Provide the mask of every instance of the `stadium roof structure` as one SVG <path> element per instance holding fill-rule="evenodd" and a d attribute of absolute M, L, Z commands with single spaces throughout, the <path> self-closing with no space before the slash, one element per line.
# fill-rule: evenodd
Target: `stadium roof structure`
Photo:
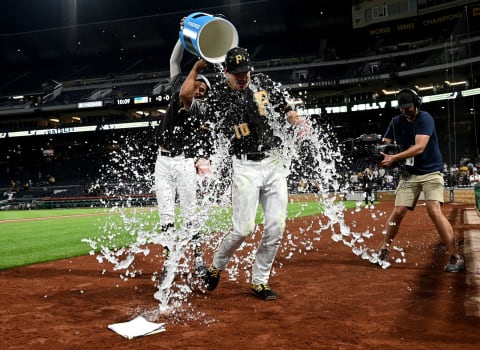
<path fill-rule="evenodd" d="M 413 17 L 409 16 L 388 26 L 381 22 L 361 28 L 355 27 L 355 7 L 363 3 L 375 4 L 375 1 L 358 1 L 299 0 L 295 1 L 279 0 L 238 0 L 168 1 L 154 2 L 146 0 L 129 1 L 107 0 L 64 0 L 19 0 L 2 9 L 3 20 L 0 24 L 0 77 L 0 96 L 39 90 L 43 83 L 51 79 L 61 82 L 70 81 L 85 81 L 100 76 L 115 78 L 122 76 L 132 76 L 155 72 L 157 77 L 167 75 L 170 53 L 178 37 L 179 19 L 194 12 L 203 12 L 223 15 L 235 25 L 239 33 L 239 45 L 248 48 L 254 62 L 271 70 L 287 68 L 294 75 L 302 77 L 302 69 L 322 64 L 327 61 L 358 58 L 380 52 L 390 54 L 389 49 L 403 52 L 435 42 L 445 43 L 450 35 L 465 31 L 465 17 L 461 13 L 468 5 L 473 13 L 480 2 L 463 0 L 417 1 L 418 6 L 430 4 L 432 10 L 415 10 Z M 380 1 L 378 6 L 368 8 L 381 18 L 382 4 L 398 4 L 402 1 Z M 423 21 L 429 22 L 429 26 L 415 25 L 415 18 L 421 18 L 421 14 L 430 16 Z M 182 63 L 189 68 L 196 58 L 192 54 Z M 470 25 L 473 32 L 475 20 Z M 376 62 L 371 62 L 373 70 Z"/>
<path fill-rule="evenodd" d="M 3 8 L 0 24 L 0 151 L 0 167 L 23 163 L 29 151 L 33 162 L 37 160 L 39 149 L 55 149 L 56 155 L 67 155 L 82 146 L 80 153 L 90 155 L 103 147 L 114 147 L 113 139 L 125 134 L 139 134 L 144 141 L 161 119 L 169 100 L 168 81 L 169 57 L 178 37 L 180 19 L 194 12 L 221 14 L 234 24 L 239 34 L 239 45 L 248 49 L 257 72 L 264 72 L 287 87 L 316 118 L 333 123 L 338 140 L 350 140 L 361 134 L 383 133 L 391 116 L 398 111 L 391 103 L 400 88 L 416 86 L 428 100 L 428 110 L 435 115 L 438 127 L 446 131 L 441 142 L 449 147 L 449 161 L 465 152 L 477 155 L 478 146 L 475 97 L 480 93 L 480 0 L 362 0 L 342 1 L 320 0 L 207 0 L 198 1 L 102 0 L 16 0 Z M 182 62 L 185 73 L 198 58 L 186 53 Z"/>
<path fill-rule="evenodd" d="M 337 34 L 340 27 L 349 28 L 351 21 L 351 7 L 348 1 L 334 3 L 328 1 L 238 0 L 234 1 L 216 0 L 192 1 L 166 1 L 156 2 L 141 0 L 132 1 L 102 0 L 63 1 L 53 0 L 36 1 L 18 0 L 2 10 L 3 21 L 0 25 L 0 74 L 2 78 L 0 85 L 0 95 L 38 89 L 45 80 L 52 79 L 59 81 L 82 79 L 109 74 L 113 76 L 168 71 L 169 57 L 172 49 L 178 38 L 180 19 L 194 12 L 202 12 L 223 15 L 235 25 L 239 33 L 241 46 L 248 48 L 256 61 L 313 55 L 317 55 L 321 47 L 321 40 L 329 35 Z M 184 63 L 190 65 L 194 57 Z"/>
<path fill-rule="evenodd" d="M 380 13 L 400 2 L 395 0 L 380 1 L 242 0 L 167 1 L 71 0 L 18 0 L 2 10 L 3 20 L 0 25 L 0 132 L 13 129 L 29 130 L 34 123 L 41 127 L 75 125 L 79 117 L 87 125 L 102 120 L 115 122 L 136 121 L 146 116 L 157 118 L 168 101 L 168 68 L 171 51 L 178 37 L 180 19 L 194 12 L 203 12 L 223 15 L 235 25 L 239 33 L 239 45 L 248 48 L 257 72 L 265 72 L 294 91 L 308 91 L 311 106 L 342 104 L 346 102 L 370 102 L 393 95 L 381 95 L 406 86 L 417 86 L 440 92 L 447 92 L 459 82 L 466 82 L 465 89 L 477 88 L 480 68 L 480 27 L 479 23 L 480 1 L 455 0 L 417 1 L 419 8 L 414 14 L 384 21 Z M 356 21 L 358 12 L 376 14 L 378 22 L 361 26 Z M 182 62 L 186 72 L 197 58 L 186 53 Z M 153 103 L 147 111 L 144 101 Z M 362 4 L 369 6 L 368 11 L 362 9 Z"/>

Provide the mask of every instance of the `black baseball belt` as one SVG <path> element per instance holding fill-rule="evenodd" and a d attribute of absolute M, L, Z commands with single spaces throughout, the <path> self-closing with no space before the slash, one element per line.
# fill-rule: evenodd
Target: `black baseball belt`
<path fill-rule="evenodd" d="M 178 154 L 175 154 L 169 151 L 160 150 L 160 154 L 161 156 L 170 157 L 174 157 Z"/>
<path fill-rule="evenodd" d="M 161 146 L 159 150 L 161 156 L 170 157 L 174 157 L 179 156 L 183 154 L 183 152 L 171 151 Z"/>
<path fill-rule="evenodd" d="M 175 152 L 169 151 L 165 149 L 160 148 L 160 155 L 166 157 L 174 157 L 184 155 L 186 159 L 187 158 L 194 158 L 195 156 L 193 152 L 183 152 L 183 151 L 179 153 Z"/>
<path fill-rule="evenodd" d="M 252 153 L 248 153 L 238 154 L 235 156 L 239 159 L 243 160 L 260 161 L 265 159 L 269 157 L 270 155 L 270 153 L 266 152 L 256 152 Z"/>

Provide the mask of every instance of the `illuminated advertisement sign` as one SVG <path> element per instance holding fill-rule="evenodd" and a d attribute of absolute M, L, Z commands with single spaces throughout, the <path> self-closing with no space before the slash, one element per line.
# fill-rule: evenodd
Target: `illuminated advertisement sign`
<path fill-rule="evenodd" d="M 138 96 L 133 98 L 133 103 L 136 104 L 145 104 L 150 102 L 151 100 L 151 98 L 147 96 Z"/>

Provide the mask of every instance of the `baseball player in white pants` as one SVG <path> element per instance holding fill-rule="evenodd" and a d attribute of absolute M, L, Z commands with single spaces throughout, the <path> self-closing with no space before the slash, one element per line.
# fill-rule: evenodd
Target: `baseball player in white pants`
<path fill-rule="evenodd" d="M 155 190 L 157 194 L 157 201 L 159 214 L 162 225 L 175 224 L 175 219 L 176 195 L 178 192 L 178 197 L 181 204 L 180 209 L 182 218 L 193 218 L 195 215 L 196 193 L 197 188 L 196 186 L 197 176 L 194 158 L 187 158 L 183 155 L 173 157 L 161 154 L 166 151 L 159 150 L 155 166 Z"/>
<path fill-rule="evenodd" d="M 278 134 L 279 130 L 275 125 L 288 123 L 297 126 L 297 137 L 308 130 L 308 123 L 296 113 L 288 103 L 286 94 L 271 80 L 263 74 L 251 75 L 253 69 L 247 50 L 236 47 L 227 52 L 225 63 L 225 81 L 220 83 L 216 90 L 216 94 L 208 96 L 207 117 L 213 121 L 216 134 L 222 135 L 230 141 L 229 150 L 233 158 L 232 192 L 233 224 L 232 232 L 225 236 L 215 253 L 212 264 L 209 268 L 205 279 L 207 290 L 212 291 L 217 287 L 221 273 L 235 252 L 254 229 L 258 202 L 262 205 L 264 213 L 264 232 L 257 248 L 252 274 L 252 294 L 264 300 L 273 300 L 278 297 L 268 284 L 270 272 L 284 232 L 288 202 L 287 179 L 288 172 L 280 156 L 282 143 L 282 139 Z"/>
<path fill-rule="evenodd" d="M 233 158 L 232 195 L 233 217 L 232 215 L 233 231 L 224 238 L 220 247 L 213 259 L 213 265 L 219 269 L 224 269 L 230 258 L 254 229 L 257 209 L 260 201 L 264 214 L 264 232 L 259 243 L 252 272 L 252 285 L 268 285 L 269 277 L 273 262 L 280 244 L 285 227 L 288 199 L 287 184 L 286 180 L 287 172 L 279 158 L 272 156 L 259 161 Z"/>
<path fill-rule="evenodd" d="M 175 46 L 170 59 L 170 71 L 172 98 L 161 124 L 157 129 L 156 137 L 159 147 L 155 168 L 155 188 L 160 219 L 162 235 L 158 241 L 164 244 L 165 254 L 167 258 L 175 238 L 172 234 L 175 229 L 175 204 L 176 194 L 178 194 L 184 226 L 198 229 L 196 222 L 196 210 L 197 174 L 204 174 L 210 172 L 204 166 L 207 161 L 202 157 L 205 153 L 210 133 L 201 123 L 201 118 L 195 118 L 205 112 L 201 102 L 210 87 L 209 79 L 198 73 L 209 65 L 203 60 L 197 60 L 185 79 L 182 83 L 181 62 L 184 50 L 179 39 Z M 205 268 L 201 254 L 201 249 L 199 243 L 199 233 L 197 232 L 190 237 L 196 242 L 195 251 L 196 274 L 201 275 L 205 273 Z"/>

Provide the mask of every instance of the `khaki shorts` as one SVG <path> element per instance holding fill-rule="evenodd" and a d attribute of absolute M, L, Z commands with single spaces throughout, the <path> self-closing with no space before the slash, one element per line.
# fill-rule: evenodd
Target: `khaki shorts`
<path fill-rule="evenodd" d="M 433 200 L 442 203 L 444 202 L 444 180 L 442 174 L 439 172 L 435 172 L 423 175 L 416 175 L 410 174 L 408 178 L 402 177 L 399 182 L 397 189 L 396 188 L 395 206 L 404 206 L 413 210 L 417 203 L 419 195 L 423 190 L 424 194 L 425 200 Z"/>

